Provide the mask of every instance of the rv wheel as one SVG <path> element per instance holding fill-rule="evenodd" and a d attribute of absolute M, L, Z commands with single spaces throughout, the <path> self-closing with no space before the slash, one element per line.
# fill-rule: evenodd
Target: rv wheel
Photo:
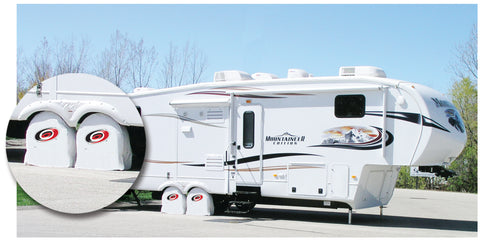
<path fill-rule="evenodd" d="M 152 191 L 151 198 L 152 196 L 152 199 L 160 200 L 162 199 L 163 191 Z"/>
<path fill-rule="evenodd" d="M 231 204 L 226 198 L 221 198 L 223 199 L 214 199 L 214 214 L 221 214 L 228 210 L 230 208 Z"/>
<path fill-rule="evenodd" d="M 252 210 L 255 206 L 257 204 L 250 202 L 237 202 L 239 203 L 235 203 L 235 205 L 239 210 L 243 211 L 247 211 Z"/>
<path fill-rule="evenodd" d="M 68 126 L 60 116 L 52 112 L 45 111 L 39 113 L 33 117 L 26 130 L 26 151 L 24 161 L 25 164 L 43 167 L 58 167 L 69 168 L 74 166 L 76 150 L 75 141 L 76 134 L 75 129 Z"/>

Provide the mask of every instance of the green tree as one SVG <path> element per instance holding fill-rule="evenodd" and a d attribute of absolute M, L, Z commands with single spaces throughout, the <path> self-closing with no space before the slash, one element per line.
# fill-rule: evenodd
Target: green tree
<path fill-rule="evenodd" d="M 399 174 L 396 183 L 396 188 L 418 189 L 425 189 L 427 186 L 427 178 L 421 177 L 414 177 L 410 176 L 410 166 L 402 166 L 399 172 Z"/>
<path fill-rule="evenodd" d="M 458 175 L 448 180 L 449 183 L 448 190 L 471 192 L 477 193 L 478 184 L 477 183 L 477 153 L 478 149 L 477 136 L 477 84 L 469 78 L 464 78 L 453 84 L 449 92 L 453 103 L 457 108 L 464 122 L 465 128 L 467 135 L 467 140 L 465 148 L 455 161 L 451 164 L 450 169 L 454 170 Z"/>

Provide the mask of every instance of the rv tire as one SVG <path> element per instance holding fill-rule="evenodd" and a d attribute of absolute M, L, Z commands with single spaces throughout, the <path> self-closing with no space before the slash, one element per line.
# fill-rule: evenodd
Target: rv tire
<path fill-rule="evenodd" d="M 230 208 L 231 204 L 228 199 L 229 198 L 223 197 L 217 197 L 214 195 L 213 194 L 214 204 L 214 214 L 221 214 L 228 210 Z"/>
<path fill-rule="evenodd" d="M 160 200 L 162 199 L 163 191 L 152 191 L 151 198 L 152 196 L 152 199 Z"/>

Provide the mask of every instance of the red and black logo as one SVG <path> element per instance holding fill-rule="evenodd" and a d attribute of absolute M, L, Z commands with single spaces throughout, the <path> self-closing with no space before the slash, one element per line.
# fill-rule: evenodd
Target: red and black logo
<path fill-rule="evenodd" d="M 193 195 L 191 199 L 192 201 L 197 202 L 203 199 L 203 195 L 199 194 L 195 194 L 197 195 Z"/>
<path fill-rule="evenodd" d="M 48 129 L 44 129 L 36 133 L 35 138 L 37 141 L 46 142 L 44 141 L 49 141 L 55 138 L 58 134 L 58 130 L 54 128 L 46 128 Z"/>
<path fill-rule="evenodd" d="M 173 201 L 179 198 L 179 195 L 175 193 L 171 194 L 167 197 L 167 200 L 172 201 Z"/>
<path fill-rule="evenodd" d="M 109 134 L 109 132 L 105 130 L 97 130 L 90 133 L 86 136 L 86 141 L 89 143 L 99 143 L 106 140 L 108 138 Z"/>

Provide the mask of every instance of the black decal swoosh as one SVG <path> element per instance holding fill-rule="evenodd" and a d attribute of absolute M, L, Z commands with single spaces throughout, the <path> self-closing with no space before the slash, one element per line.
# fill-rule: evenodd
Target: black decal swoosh
<path fill-rule="evenodd" d="M 436 128 L 450 133 L 450 131 L 437 122 L 431 119 L 424 116 L 422 116 L 423 121 L 422 121 L 424 126 L 426 126 Z"/>
<path fill-rule="evenodd" d="M 436 128 L 446 132 L 450 132 L 449 130 L 437 122 L 432 119 L 416 113 L 402 112 L 392 112 L 388 111 L 386 115 L 388 118 L 392 118 L 402 120 L 413 123 L 417 124 L 421 124 L 425 126 Z M 364 114 L 366 115 L 375 116 L 383 116 L 383 111 L 368 111 Z"/>
<path fill-rule="evenodd" d="M 421 122 L 421 118 L 420 114 L 415 113 L 403 112 L 387 112 L 386 116 L 389 118 L 399 119 L 402 120 L 413 123 L 420 124 Z M 365 112 L 365 115 L 378 116 L 383 116 L 383 111 L 369 111 Z"/>
<path fill-rule="evenodd" d="M 264 154 L 263 156 L 263 160 L 278 158 L 282 157 L 299 156 L 322 156 L 320 155 L 311 154 L 299 153 L 279 153 L 277 154 Z M 241 164 L 260 160 L 260 156 L 258 155 L 256 156 L 247 157 L 240 159 L 238 159 L 238 164 Z M 232 161 L 226 161 L 227 165 L 231 165 L 235 164 L 235 160 L 230 160 Z"/>
<path fill-rule="evenodd" d="M 263 155 L 263 160 L 278 158 L 282 157 L 297 156 L 318 156 L 323 157 L 320 155 L 313 154 L 299 153 L 279 153 L 275 154 L 267 154 Z M 238 164 L 248 163 L 250 162 L 259 161 L 261 156 L 257 155 L 256 156 L 252 156 L 243 158 L 242 159 L 238 159 Z M 190 166 L 194 166 L 198 167 L 205 166 L 205 164 L 181 164 L 183 165 Z M 225 165 L 235 165 L 235 160 L 225 161 Z"/>
<path fill-rule="evenodd" d="M 201 164 L 182 164 L 188 166 L 200 167 L 204 167 L 205 166 L 204 162 L 203 164 L 199 163 Z"/>

